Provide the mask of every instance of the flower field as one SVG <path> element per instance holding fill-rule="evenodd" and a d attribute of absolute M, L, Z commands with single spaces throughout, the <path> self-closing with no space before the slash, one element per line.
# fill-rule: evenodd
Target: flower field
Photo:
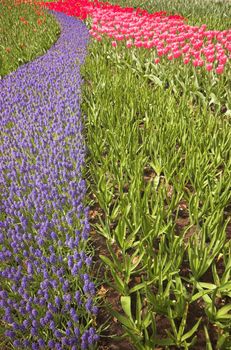
<path fill-rule="evenodd" d="M 211 5 L 193 0 L 187 2 L 161 0 L 141 2 L 136 0 L 103 2 L 83 0 L 67 0 L 47 3 L 0 3 L 3 15 L 0 24 L 0 77 L 0 166 L 0 349 L 143 350 L 166 349 L 231 350 L 231 128 L 231 2 L 211 1 Z M 18 27 L 14 38 L 8 33 L 17 23 Z"/>
<path fill-rule="evenodd" d="M 25 4 L 22 4 L 15 6 L 14 1 L 8 0 L 1 0 L 0 5 L 0 77 L 2 77 L 14 70 L 20 65 L 29 61 L 40 55 L 44 54 L 57 38 L 60 32 L 59 26 L 52 16 L 50 15 L 39 6 L 35 4 L 33 7 Z"/>

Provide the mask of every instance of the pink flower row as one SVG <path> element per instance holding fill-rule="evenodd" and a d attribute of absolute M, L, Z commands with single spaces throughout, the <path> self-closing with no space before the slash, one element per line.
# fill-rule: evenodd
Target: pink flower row
<path fill-rule="evenodd" d="M 226 64 L 231 58 L 231 29 L 223 31 L 211 30 L 206 30 L 206 25 L 198 26 L 191 26 L 187 24 L 185 19 L 179 16 L 167 16 L 165 12 L 149 14 L 146 10 L 126 8 L 96 1 L 90 2 L 87 0 L 68 0 L 68 1 L 52 3 L 45 3 L 51 9 L 84 19 L 88 17 L 92 18 L 92 26 L 89 33 L 97 40 L 101 41 L 103 37 L 108 37 L 112 39 L 112 46 L 116 47 L 120 41 L 124 41 L 127 48 L 135 47 L 149 49 L 155 48 L 157 56 L 154 63 L 159 63 L 162 56 L 166 56 L 168 60 L 172 60 L 181 58 L 184 64 L 192 63 L 196 67 L 200 67 L 205 66 L 206 70 L 210 71 L 214 69 L 218 75 L 223 73 Z"/>

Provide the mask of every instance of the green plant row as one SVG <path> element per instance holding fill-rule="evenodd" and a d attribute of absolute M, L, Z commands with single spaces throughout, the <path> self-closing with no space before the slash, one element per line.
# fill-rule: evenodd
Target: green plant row
<path fill-rule="evenodd" d="M 101 253 L 101 259 L 106 268 L 107 283 L 115 289 L 119 295 L 123 312 L 119 313 L 109 306 L 112 314 L 123 325 L 124 331 L 136 349 L 146 350 L 161 346 L 168 348 L 172 346 L 187 349 L 201 344 L 202 348 L 210 350 L 215 346 L 219 349 L 229 349 L 231 324 L 231 277 L 230 214 L 231 136 L 230 121 L 231 115 L 230 68 L 224 76 L 218 77 L 205 71 L 184 66 L 181 62 L 169 63 L 167 59 L 157 66 L 153 63 L 154 57 L 150 51 L 140 49 L 128 50 L 121 43 L 115 50 L 105 38 L 101 43 L 91 42 L 88 55 L 82 73 L 85 81 L 82 104 L 83 113 L 87 115 L 85 128 L 88 157 L 86 174 L 89 182 L 89 195 L 98 205 L 98 216 L 94 229 L 106 239 L 107 253 Z M 164 321 L 165 331 L 161 330 L 160 320 Z M 203 333 L 203 342 L 198 338 L 199 333 Z"/>

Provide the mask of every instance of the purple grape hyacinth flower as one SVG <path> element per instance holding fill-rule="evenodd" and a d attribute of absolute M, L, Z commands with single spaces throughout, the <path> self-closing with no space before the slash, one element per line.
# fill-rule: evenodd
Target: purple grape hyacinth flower
<path fill-rule="evenodd" d="M 82 79 L 80 75 L 80 65 L 84 63 L 89 35 L 87 28 L 83 22 L 61 13 L 54 13 L 61 26 L 61 35 L 57 42 L 46 54 L 23 66 L 0 80 L 0 186 L 1 190 L 0 203 L 0 311 L 5 327 L 5 335 L 16 349 L 60 349 L 75 348 L 79 350 L 94 346 L 99 338 L 93 328 L 85 327 L 95 315 L 94 302 L 95 288 L 88 273 L 92 259 L 86 254 L 85 247 L 89 232 L 88 209 L 84 207 L 83 201 L 86 193 L 86 184 L 82 177 L 82 171 L 85 161 L 85 148 L 80 106 Z"/>

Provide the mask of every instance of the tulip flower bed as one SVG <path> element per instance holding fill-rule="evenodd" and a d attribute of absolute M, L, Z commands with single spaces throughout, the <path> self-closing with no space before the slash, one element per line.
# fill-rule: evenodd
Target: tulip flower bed
<path fill-rule="evenodd" d="M 172 15 L 168 16 L 163 11 L 150 14 L 145 10 L 130 8 L 125 8 L 96 1 L 92 2 L 84 0 L 71 0 L 52 3 L 47 3 L 46 6 L 51 9 L 84 19 L 91 17 L 92 23 L 90 33 L 96 40 L 101 41 L 105 36 L 113 39 L 112 44 L 115 48 L 120 41 L 125 42 L 127 48 L 135 47 L 142 48 L 151 49 L 155 48 L 156 56 L 155 62 L 159 63 L 161 57 L 166 56 L 168 60 L 181 59 L 184 64 L 192 64 L 196 67 L 204 67 L 209 71 L 215 69 L 217 74 L 223 73 L 226 63 L 231 57 L 231 30 L 226 30 L 222 31 L 216 30 L 207 30 L 205 23 L 201 26 L 189 26 L 180 15 Z"/>
<path fill-rule="evenodd" d="M 14 6 L 14 2 L 9 0 L 0 0 L 0 12 L 1 16 L 0 21 L 0 77 L 4 76 L 12 71 L 16 70 L 20 65 L 29 61 L 40 55 L 44 54 L 57 39 L 59 35 L 60 31 L 57 21 L 55 21 L 53 17 L 36 4 L 29 6 L 23 3 L 16 6 Z"/>
<path fill-rule="evenodd" d="M 89 35 L 86 27 L 82 22 L 62 14 L 57 14 L 62 30 L 59 40 L 45 55 L 26 65 L 22 66 L 14 73 L 7 76 L 0 81 L 1 140 L 0 145 L 1 162 L 0 183 L 1 192 L 0 197 L 1 212 L 0 223 L 0 311 L 1 349 L 94 349 L 98 338 L 93 324 L 97 309 L 94 302 L 95 287 L 89 272 L 91 258 L 87 243 L 89 234 L 88 209 L 84 204 L 86 186 L 82 176 L 82 168 L 84 164 L 85 148 L 82 132 L 83 128 L 79 108 L 81 79 L 78 66 L 83 63 Z"/>
<path fill-rule="evenodd" d="M 130 0 L 129 7 L 124 7 L 124 0 L 116 0 L 115 5 L 97 1 L 71 0 L 44 4 L 47 8 L 70 15 L 56 14 L 63 30 L 59 39 L 46 55 L 23 67 L 0 81 L 1 134 L 0 149 L 1 159 L 0 186 L 1 224 L 0 243 L 0 342 L 3 349 L 89 349 L 148 350 L 161 349 L 226 350 L 231 348 L 231 184 L 231 131 L 230 127 L 231 109 L 230 70 L 231 30 L 214 19 L 215 26 L 207 30 L 205 17 L 197 14 L 197 25 L 193 25 L 193 18 L 187 23 L 190 6 L 179 0 L 178 14 L 171 10 L 174 1 L 164 9 L 158 0 L 154 11 L 150 11 L 152 4 L 148 2 L 137 8 L 137 0 Z M 101 298 L 105 306 L 97 311 L 96 298 Z M 230 6 L 223 4 L 221 13 L 226 14 Z M 89 235 L 94 249 L 94 257 L 92 262 Z M 119 342 L 111 335 L 122 336 Z M 93 273 L 97 279 L 93 284 Z"/>

